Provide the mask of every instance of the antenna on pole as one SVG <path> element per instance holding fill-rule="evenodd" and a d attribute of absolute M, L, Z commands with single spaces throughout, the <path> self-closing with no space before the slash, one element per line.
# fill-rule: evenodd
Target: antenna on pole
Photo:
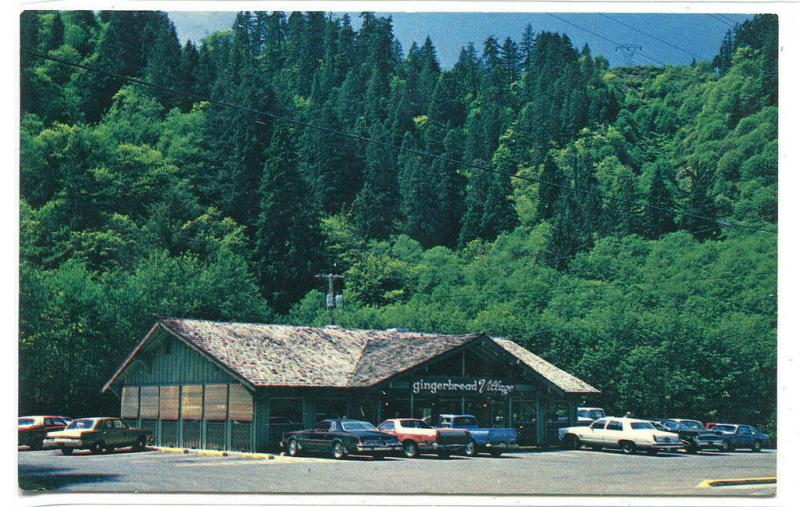
<path fill-rule="evenodd" d="M 328 287 L 328 291 L 326 295 L 326 306 L 328 310 L 329 318 L 328 325 L 331 326 L 335 325 L 334 314 L 334 309 L 342 307 L 344 302 L 342 293 L 337 294 L 335 293 L 334 282 L 336 280 L 344 280 L 345 276 L 331 273 L 324 273 L 324 272 L 314 276 L 315 278 L 327 280 Z"/>
<path fill-rule="evenodd" d="M 621 44 L 616 47 L 614 51 L 621 53 L 626 62 L 626 66 L 631 67 L 633 64 L 633 56 L 644 49 L 640 45 L 636 44 Z"/>

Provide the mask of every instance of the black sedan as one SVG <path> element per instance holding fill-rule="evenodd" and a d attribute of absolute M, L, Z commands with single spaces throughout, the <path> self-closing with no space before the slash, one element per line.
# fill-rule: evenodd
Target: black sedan
<path fill-rule="evenodd" d="M 754 452 L 760 452 L 762 448 L 769 443 L 769 437 L 752 426 L 741 424 L 717 424 L 712 427 L 712 430 L 719 432 L 723 441 L 722 449 L 726 452 L 741 448 L 748 448 Z"/>
<path fill-rule="evenodd" d="M 686 445 L 685 450 L 690 453 L 695 453 L 701 450 L 710 449 L 721 449 L 723 446 L 723 441 L 720 432 L 706 429 L 701 422 L 689 419 L 661 419 L 657 421 L 664 430 L 678 434 L 681 441 Z"/>
<path fill-rule="evenodd" d="M 369 422 L 349 419 L 328 419 L 320 422 L 310 429 L 285 433 L 280 446 L 286 449 L 290 456 L 297 456 L 305 452 L 314 453 L 326 453 L 340 460 L 350 454 L 368 454 L 380 460 L 388 454 L 401 451 L 402 446 L 396 437 L 380 431 Z"/>

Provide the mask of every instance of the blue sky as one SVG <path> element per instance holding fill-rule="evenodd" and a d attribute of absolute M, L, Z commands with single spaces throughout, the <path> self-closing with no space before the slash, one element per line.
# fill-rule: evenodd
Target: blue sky
<path fill-rule="evenodd" d="M 752 15 L 723 13 L 710 15 L 704 14 L 534 13 L 381 13 L 392 17 L 395 34 L 406 52 L 414 40 L 420 45 L 426 36 L 430 36 L 443 66 L 449 68 L 454 64 L 462 47 L 472 41 L 480 52 L 484 40 L 491 34 L 503 41 L 508 36 L 517 42 L 526 24 L 530 22 L 536 33 L 543 30 L 566 33 L 578 49 L 588 42 L 593 54 L 603 54 L 613 66 L 625 65 L 625 52 L 617 50 L 615 46 L 629 44 L 643 48 L 631 55 L 633 64 L 652 64 L 656 61 L 668 64 L 689 64 L 695 56 L 708 61 L 716 55 L 725 33 L 735 23 L 748 19 Z M 230 28 L 236 12 L 169 12 L 180 38 L 198 40 L 211 32 Z M 358 13 L 352 13 L 351 17 L 356 28 L 359 24 Z"/>

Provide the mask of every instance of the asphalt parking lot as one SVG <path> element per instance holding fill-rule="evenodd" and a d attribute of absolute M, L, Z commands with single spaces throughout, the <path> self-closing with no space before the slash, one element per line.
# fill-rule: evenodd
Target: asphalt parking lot
<path fill-rule="evenodd" d="M 708 487 L 696 487 L 705 480 L 776 476 L 776 456 L 775 451 L 719 453 L 640 455 L 629 456 L 617 451 L 594 452 L 588 450 L 510 453 L 499 458 L 454 456 L 446 460 L 431 456 L 416 459 L 390 458 L 378 462 L 366 457 L 352 457 L 343 461 L 314 457 L 292 458 L 279 456 L 272 460 L 158 452 L 153 450 L 137 452 L 122 450 L 109 454 L 94 455 L 82 453 L 66 456 L 55 450 L 35 451 L 20 450 L 18 464 L 19 486 L 27 492 L 187 492 L 228 493 L 455 494 L 524 495 L 774 495 L 776 484 Z"/>

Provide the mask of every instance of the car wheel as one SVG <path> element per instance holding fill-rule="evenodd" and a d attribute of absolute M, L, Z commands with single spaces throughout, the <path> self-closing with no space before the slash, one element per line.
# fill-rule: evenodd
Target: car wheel
<path fill-rule="evenodd" d="M 102 442 L 95 442 L 90 448 L 90 452 L 93 454 L 99 454 L 103 452 L 104 447 Z"/>
<path fill-rule="evenodd" d="M 470 440 L 467 444 L 465 448 L 465 454 L 468 456 L 473 457 L 477 455 L 478 453 L 478 448 L 477 444 L 474 440 Z"/>
<path fill-rule="evenodd" d="M 375 453 L 373 456 L 373 460 L 383 460 L 386 456 L 385 454 L 381 453 Z"/>
<path fill-rule="evenodd" d="M 134 451 L 140 451 L 144 449 L 146 442 L 146 441 L 145 437 L 139 437 L 134 443 L 132 447 Z"/>
<path fill-rule="evenodd" d="M 761 441 L 756 440 L 753 445 L 752 450 L 754 452 L 760 452 L 762 448 L 762 444 Z"/>
<path fill-rule="evenodd" d="M 62 454 L 68 456 L 72 454 L 73 450 L 72 448 L 67 448 L 65 447 L 61 449 Z"/>
<path fill-rule="evenodd" d="M 502 451 L 498 450 L 491 450 L 490 453 L 491 456 L 496 458 L 501 456 L 502 455 Z"/>
<path fill-rule="evenodd" d="M 30 450 L 35 451 L 41 450 L 43 445 L 43 441 L 41 440 L 35 440 L 30 444 L 29 448 Z"/>
<path fill-rule="evenodd" d="M 581 446 L 581 442 L 579 437 L 575 435 L 569 434 L 571 435 L 567 435 L 567 445 L 569 449 L 576 450 L 580 448 Z"/>
<path fill-rule="evenodd" d="M 291 439 L 288 443 L 288 452 L 289 456 L 294 457 L 295 457 L 299 456 L 301 452 L 299 443 L 295 439 Z"/>
<path fill-rule="evenodd" d="M 622 441 L 619 445 L 623 452 L 623 453 L 628 454 L 634 454 L 636 451 L 636 447 L 634 443 L 630 441 Z"/>
<path fill-rule="evenodd" d="M 438 453 L 438 457 L 441 459 L 449 459 L 450 457 L 450 453 L 448 452 L 444 452 L 444 451 Z"/>
<path fill-rule="evenodd" d="M 414 441 L 408 440 L 403 443 L 403 451 L 404 455 L 408 458 L 416 458 L 418 455 L 418 446 Z"/>
<path fill-rule="evenodd" d="M 722 451 L 726 452 L 730 452 L 734 450 L 734 448 L 732 444 L 728 441 L 724 441 L 722 445 Z"/>
<path fill-rule="evenodd" d="M 653 456 L 657 455 L 658 454 L 658 450 L 656 449 L 647 449 L 646 452 L 648 455 Z"/>
<path fill-rule="evenodd" d="M 336 441 L 332 447 L 332 454 L 334 458 L 338 460 L 343 458 L 347 455 L 347 451 L 344 445 L 340 441 Z"/>

